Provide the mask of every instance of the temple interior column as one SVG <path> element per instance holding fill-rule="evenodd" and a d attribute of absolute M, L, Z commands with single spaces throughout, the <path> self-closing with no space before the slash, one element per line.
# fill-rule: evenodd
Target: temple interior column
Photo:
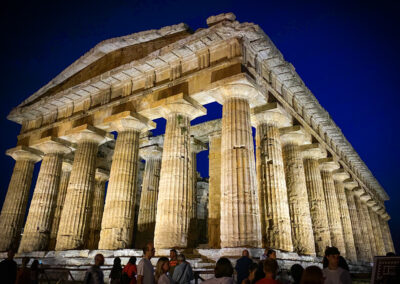
<path fill-rule="evenodd" d="M 321 175 L 319 167 L 320 167 L 318 160 L 326 157 L 327 154 L 325 149 L 321 148 L 319 144 L 302 145 L 300 148 L 302 152 L 308 196 L 315 243 L 317 256 L 324 256 L 325 250 L 327 246 L 331 246 L 331 242 L 327 211 L 323 187 Z"/>
<path fill-rule="evenodd" d="M 110 125 L 109 131 L 118 131 L 118 136 L 116 142 L 110 174 L 101 227 L 100 240 L 98 245 L 99 249 L 118 249 L 131 248 L 133 243 L 134 222 L 135 212 L 134 213 L 137 187 L 137 175 L 139 143 L 139 133 L 155 127 L 155 123 L 140 115 L 129 111 L 119 113 L 115 114 L 105 119 L 103 124 Z"/>
<path fill-rule="evenodd" d="M 221 133 L 215 133 L 209 137 L 209 194 L 208 217 L 208 244 L 210 248 L 220 248 L 220 225 L 221 191 Z"/>
<path fill-rule="evenodd" d="M 154 235 L 156 216 L 159 187 L 161 164 L 162 148 L 155 145 L 140 149 L 140 156 L 146 160 L 142 186 L 142 191 L 139 210 L 137 234 L 135 243 L 138 248 L 144 247 L 149 241 L 153 241 Z"/>
<path fill-rule="evenodd" d="M 364 261 L 372 261 L 373 255 L 372 253 L 371 246 L 369 238 L 369 234 L 361 202 L 357 194 L 356 195 L 355 193 L 354 198 L 356 209 L 358 216 L 359 222 L 361 229 L 361 235 L 363 242 L 362 241 L 362 246 L 364 251 L 363 255 L 365 256 Z M 359 189 L 357 188 L 356 188 L 352 190 L 355 192 Z"/>
<path fill-rule="evenodd" d="M 304 167 L 300 149 L 300 145 L 305 143 L 306 139 L 305 133 L 302 127 L 298 126 L 294 126 L 280 129 L 281 137 L 287 189 L 288 191 L 288 200 L 291 219 L 292 235 L 294 249 L 298 254 L 315 255 L 315 246 L 310 209 L 308 198 Z"/>
<path fill-rule="evenodd" d="M 320 160 L 320 165 L 321 175 L 326 203 L 328 220 L 331 237 L 331 244 L 339 249 L 340 253 L 345 257 L 347 256 L 343 233 L 343 229 L 341 221 L 341 216 L 339 208 L 339 204 L 335 188 L 333 176 L 332 171 L 339 169 L 339 164 L 335 162 L 332 158 L 325 158 Z"/>
<path fill-rule="evenodd" d="M 62 169 L 57 197 L 55 210 L 54 211 L 54 215 L 51 227 L 50 237 L 48 250 L 53 250 L 55 249 L 58 230 L 62 209 L 63 208 L 66 194 L 72 167 L 72 161 L 64 160 L 62 164 Z"/>
<path fill-rule="evenodd" d="M 256 91 L 253 87 L 246 85 L 229 85 L 220 90 L 222 96 L 224 96 L 223 105 L 221 147 L 221 214 L 220 229 L 221 247 L 241 247 L 245 246 L 256 247 L 261 246 L 261 237 L 258 194 L 257 191 L 257 183 L 252 132 L 250 116 L 250 106 L 249 101 Z"/>
<path fill-rule="evenodd" d="M 35 188 L 24 229 L 24 231 L 19 248 L 19 252 L 43 251 L 47 249 L 49 244 L 51 228 L 55 210 L 60 181 L 63 155 L 72 152 L 68 142 L 54 137 L 47 137 L 40 140 L 32 147 L 40 151 L 44 154 Z"/>
<path fill-rule="evenodd" d="M 376 213 L 373 210 L 367 203 L 372 226 L 373 234 L 375 241 L 377 251 L 377 255 L 380 256 L 385 256 L 386 254 L 385 247 L 383 241 L 383 236 L 381 230 L 379 221 L 378 221 Z"/>
<path fill-rule="evenodd" d="M 7 150 L 6 154 L 12 157 L 16 161 L 2 209 L 0 217 L 0 251 L 5 251 L 11 248 L 15 250 L 17 249 L 24 220 L 28 199 L 32 178 L 35 163 L 41 160 L 41 153 L 34 149 L 23 146 L 17 146 L 17 147 Z"/>
<path fill-rule="evenodd" d="M 86 248 L 92 250 L 97 249 L 100 238 L 101 225 L 104 208 L 104 202 L 106 181 L 109 179 L 109 172 L 103 169 L 97 168 L 95 174 L 95 181 L 93 201 L 92 208 L 92 214 L 90 219 L 89 230 L 87 241 Z"/>
<path fill-rule="evenodd" d="M 348 178 L 349 178 L 349 174 L 342 169 L 339 169 L 333 172 L 334 184 L 339 206 L 340 213 L 342 226 L 347 258 L 353 261 L 357 261 L 357 256 L 354 239 L 352 227 L 348 205 L 344 186 L 343 181 Z"/>
<path fill-rule="evenodd" d="M 206 109 L 189 97 L 180 94 L 169 98 L 162 106 L 162 110 L 167 121 L 164 140 L 157 207 L 154 242 L 156 249 L 176 247 L 174 248 L 187 248 L 189 224 L 193 207 L 189 206 L 192 202 L 192 195 L 189 195 L 193 185 L 191 178 L 191 160 L 190 121 L 196 117 L 206 114 Z"/>
<path fill-rule="evenodd" d="M 81 126 L 74 128 L 67 132 L 67 137 L 77 144 L 77 149 L 75 153 L 71 174 L 63 209 L 61 215 L 56 245 L 56 251 L 63 250 L 80 249 L 84 248 L 85 241 L 89 228 L 89 224 L 91 213 L 91 207 L 93 203 L 94 182 L 95 178 L 96 160 L 99 145 L 111 139 L 109 135 L 105 132 L 92 126 L 86 124 Z"/>
<path fill-rule="evenodd" d="M 256 125 L 256 143 L 258 190 L 262 240 L 263 247 L 268 247 L 285 251 L 293 251 L 292 236 L 290 217 L 288 202 L 288 194 L 286 185 L 281 142 L 279 128 L 290 126 L 290 120 L 283 109 L 275 103 L 270 103 L 252 110 L 252 120 Z"/>

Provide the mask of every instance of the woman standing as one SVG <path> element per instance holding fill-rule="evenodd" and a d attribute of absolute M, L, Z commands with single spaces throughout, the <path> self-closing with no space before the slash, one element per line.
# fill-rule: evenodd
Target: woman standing
<path fill-rule="evenodd" d="M 155 280 L 157 284 L 172 284 L 174 283 L 172 279 L 168 274 L 167 272 L 169 271 L 169 259 L 165 257 L 161 257 L 158 261 L 156 267 L 155 276 Z"/>

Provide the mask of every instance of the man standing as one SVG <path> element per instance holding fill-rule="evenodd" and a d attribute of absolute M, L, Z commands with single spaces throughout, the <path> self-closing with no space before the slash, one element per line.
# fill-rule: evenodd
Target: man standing
<path fill-rule="evenodd" d="M 242 257 L 237 260 L 236 264 L 235 269 L 237 273 L 237 283 L 240 284 L 245 279 L 249 276 L 249 266 L 254 262 L 249 258 L 249 254 L 248 250 L 243 250 L 242 255 Z"/>
<path fill-rule="evenodd" d="M 189 284 L 191 280 L 195 279 L 194 278 L 193 272 L 191 267 L 189 263 L 187 262 L 186 261 L 184 254 L 180 254 L 177 258 L 178 264 L 175 269 L 173 274 L 172 277 L 175 283 L 182 284 Z"/>
<path fill-rule="evenodd" d="M 104 284 L 104 276 L 100 266 L 104 265 L 104 256 L 101 254 L 96 254 L 95 259 L 94 257 L 95 262 L 96 263 L 87 270 L 84 281 L 85 284 Z"/>
<path fill-rule="evenodd" d="M 153 243 L 148 243 L 143 249 L 143 257 L 140 261 L 137 268 L 137 283 L 140 284 L 153 284 L 155 283 L 154 274 L 154 269 L 152 264 L 150 260 L 154 255 L 155 251 Z"/>
<path fill-rule="evenodd" d="M 340 254 L 339 250 L 335 247 L 327 247 L 325 251 L 325 257 L 327 258 L 328 262 L 328 267 L 327 267 L 323 269 L 323 273 L 325 280 L 324 284 L 350 284 L 352 283 L 350 275 L 348 271 L 340 267 L 339 266 L 339 258 Z"/>
<path fill-rule="evenodd" d="M 177 251 L 175 249 L 171 249 L 170 252 L 170 259 L 169 264 L 170 270 L 169 269 L 169 274 L 172 278 L 173 273 L 174 275 L 174 270 L 178 264 L 177 257 Z"/>
<path fill-rule="evenodd" d="M 13 250 L 9 249 L 7 252 L 7 258 L 1 262 L 0 263 L 0 274 L 2 278 L 2 283 L 7 284 L 14 284 L 16 280 L 17 270 L 17 264 L 13 259 L 15 254 Z"/>

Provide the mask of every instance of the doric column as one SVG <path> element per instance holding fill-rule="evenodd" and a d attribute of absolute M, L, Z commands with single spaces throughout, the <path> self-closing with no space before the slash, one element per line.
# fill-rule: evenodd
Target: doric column
<path fill-rule="evenodd" d="M 5 251 L 10 248 L 17 249 L 18 243 L 22 230 L 27 204 L 32 178 L 34 166 L 36 162 L 40 161 L 42 153 L 34 149 L 23 146 L 17 146 L 17 147 L 7 150 L 6 154 L 12 157 L 16 161 L 0 216 L 0 251 Z"/>
<path fill-rule="evenodd" d="M 378 218 L 376 214 L 371 207 L 367 204 L 372 226 L 372 229 L 374 233 L 373 235 L 374 237 L 378 256 L 385 256 L 386 254 L 385 245 L 384 247 L 383 237 L 380 224 Z M 375 204 L 374 200 L 373 203 Z"/>
<path fill-rule="evenodd" d="M 339 209 L 343 231 L 343 235 L 345 244 L 346 252 L 346 257 L 353 261 L 357 261 L 357 256 L 354 239 L 352 227 L 348 205 L 344 186 L 343 181 L 349 178 L 349 174 L 342 169 L 338 169 L 333 172 L 334 184 L 339 206 Z"/>
<path fill-rule="evenodd" d="M 159 185 L 161 165 L 162 148 L 155 145 L 140 149 L 140 156 L 146 160 L 142 186 L 142 191 L 139 210 L 137 234 L 135 243 L 138 248 L 144 247 L 149 241 L 153 241 L 156 217 L 158 193 L 159 191 Z"/>
<path fill-rule="evenodd" d="M 44 154 L 34 192 L 30 206 L 28 215 L 23 234 L 19 248 L 20 253 L 24 252 L 39 251 L 47 250 L 49 244 L 51 228 L 54 215 L 59 187 L 62 165 L 63 155 L 72 152 L 68 142 L 57 138 L 47 137 L 40 140 L 32 147 L 40 151 Z"/>
<path fill-rule="evenodd" d="M 99 145 L 111 139 L 111 136 L 105 132 L 92 126 L 86 124 L 81 126 L 74 128 L 67 132 L 67 136 L 72 142 L 77 143 L 77 149 L 75 153 L 72 169 L 66 195 L 63 209 L 61 215 L 55 250 L 65 250 L 80 249 L 84 248 L 85 241 L 89 228 L 89 224 L 91 213 L 91 208 L 93 201 L 94 183 L 95 179 L 96 159 Z"/>
<path fill-rule="evenodd" d="M 54 215 L 52 223 L 48 250 L 53 250 L 55 249 L 58 230 L 61 214 L 63 208 L 68 185 L 72 168 L 72 161 L 64 160 L 62 164 L 62 169 L 58 192 L 57 196 L 56 205 L 54 212 Z"/>
<path fill-rule="evenodd" d="M 122 249 L 132 247 L 133 235 L 134 228 L 135 204 L 137 185 L 136 179 L 137 175 L 139 140 L 139 133 L 155 127 L 155 123 L 136 113 L 129 111 L 119 113 L 115 114 L 105 119 L 104 124 L 110 125 L 109 131 L 118 131 L 118 136 L 116 142 L 110 173 L 110 177 L 108 185 L 104 211 L 101 226 L 100 240 L 98 245 L 99 249 Z"/>
<path fill-rule="evenodd" d="M 192 196 L 189 194 L 192 187 L 192 180 L 190 179 L 191 161 L 190 121 L 198 116 L 204 115 L 207 111 L 202 106 L 189 97 L 180 94 L 172 97 L 168 97 L 161 106 L 167 121 L 166 126 L 163 149 L 159 188 L 159 194 L 157 204 L 156 223 L 155 227 L 154 244 L 156 248 L 186 248 L 188 241 L 188 234 L 190 218 L 192 213 Z"/>
<path fill-rule="evenodd" d="M 324 158 L 327 154 L 325 149 L 321 148 L 319 144 L 302 145 L 300 148 L 302 152 L 308 196 L 314 236 L 317 256 L 324 256 L 324 253 L 327 246 L 331 246 L 331 242 L 327 211 L 323 187 L 321 175 L 319 167 L 320 166 L 318 160 Z"/>
<path fill-rule="evenodd" d="M 97 249 L 100 238 L 101 225 L 104 208 L 104 202 L 105 188 L 106 182 L 109 178 L 109 171 L 98 168 L 97 167 L 95 175 L 95 180 L 94 193 L 92 207 L 92 214 L 90 219 L 89 230 L 86 248 L 92 250 Z"/>
<path fill-rule="evenodd" d="M 263 106 L 252 109 L 252 119 L 256 126 L 256 143 L 258 190 L 262 240 L 263 246 L 277 249 L 285 251 L 293 251 L 292 236 L 288 200 L 288 194 L 286 186 L 285 176 L 282 153 L 282 149 L 279 128 L 290 126 L 290 120 L 283 109 L 275 103 L 271 103 Z"/>
<path fill-rule="evenodd" d="M 371 199 L 370 195 L 365 192 L 360 195 L 362 213 L 366 222 L 369 240 L 371 248 L 372 258 L 371 260 L 373 261 L 373 257 L 377 255 L 377 250 L 374 236 L 375 232 L 373 231 L 370 216 L 368 211 L 368 207 L 366 203 Z"/>
<path fill-rule="evenodd" d="M 318 161 L 320 162 L 321 176 L 323 185 L 327 211 L 328 220 L 331 237 L 331 244 L 339 249 L 341 255 L 346 256 L 346 248 L 344 242 L 343 230 L 342 226 L 338 200 L 334 184 L 333 176 L 332 171 L 338 169 L 339 165 L 331 158 L 326 158 Z"/>
<path fill-rule="evenodd" d="M 294 126 L 281 129 L 281 134 L 282 146 L 285 170 L 286 182 L 288 193 L 288 200 L 291 219 L 293 245 L 296 252 L 300 254 L 315 255 L 315 245 L 311 217 L 310 208 L 308 198 L 302 155 L 300 149 L 300 145 L 306 141 L 306 137 L 303 128 L 300 126 Z"/>
<path fill-rule="evenodd" d="M 388 223 L 388 219 L 383 217 L 379 220 L 381 220 L 381 227 L 385 236 L 385 248 L 387 252 L 391 252 L 395 253 L 395 251 L 392 238 L 391 235 L 390 229 Z M 388 216 L 387 213 L 386 215 Z"/>
<path fill-rule="evenodd" d="M 207 233 L 208 233 L 207 228 L 208 206 L 208 199 L 209 185 L 208 181 L 198 181 L 197 184 L 197 210 L 198 242 L 200 244 L 206 244 L 208 240 Z"/>
<path fill-rule="evenodd" d="M 368 234 L 369 234 L 366 222 L 365 217 L 360 199 L 358 197 L 355 193 L 354 198 L 356 209 L 358 216 L 359 222 L 361 229 L 361 236 L 363 241 L 362 244 L 364 252 L 363 254 L 365 258 L 361 260 L 366 261 L 372 261 L 372 257 L 373 257 L 372 253 L 371 246 Z M 358 188 L 354 188 L 354 192 L 357 192 Z"/>
<path fill-rule="evenodd" d="M 256 95 L 256 90 L 251 86 L 238 84 L 225 86 L 219 91 L 223 98 L 222 130 L 221 145 L 221 220 L 220 224 L 221 236 L 221 247 L 241 247 L 245 246 L 256 247 L 261 246 L 261 238 L 259 208 L 259 204 L 257 190 L 257 181 L 254 154 L 254 149 L 250 116 L 250 106 L 249 101 Z"/>
<path fill-rule="evenodd" d="M 209 194 L 208 217 L 208 244 L 210 248 L 220 248 L 220 236 L 221 196 L 221 133 L 215 133 L 209 137 Z"/>

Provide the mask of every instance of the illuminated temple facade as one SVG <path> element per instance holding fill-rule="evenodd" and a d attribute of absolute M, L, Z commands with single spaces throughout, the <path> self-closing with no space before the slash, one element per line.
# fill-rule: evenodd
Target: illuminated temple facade
<path fill-rule="evenodd" d="M 326 246 L 335 245 L 350 262 L 370 262 L 374 256 L 394 251 L 384 202 L 389 199 L 386 193 L 342 133 L 299 76 L 263 31 L 254 23 L 239 23 L 232 13 L 207 18 L 208 27 L 192 32 L 185 23 L 133 34 L 101 42 L 10 112 L 8 119 L 22 125 L 16 146 L 5 153 L 16 161 L 0 216 L 0 252 L 15 247 L 21 254 L 34 251 L 105 250 L 140 248 L 148 241 L 154 241 L 156 249 L 205 247 L 210 249 L 247 247 L 254 248 L 271 248 L 300 255 L 322 256 Z M 208 113 L 205 105 L 215 102 L 222 105 L 222 118 L 191 126 L 191 121 Z M 209 150 L 209 179 L 199 179 L 196 167 L 196 153 Z M 35 163 L 42 162 L 29 208 L 27 204 Z M 156 137 L 151 134 L 157 118 L 166 118 L 165 134 Z M 256 134 L 255 147 L 252 136 L 253 126 Z"/>

